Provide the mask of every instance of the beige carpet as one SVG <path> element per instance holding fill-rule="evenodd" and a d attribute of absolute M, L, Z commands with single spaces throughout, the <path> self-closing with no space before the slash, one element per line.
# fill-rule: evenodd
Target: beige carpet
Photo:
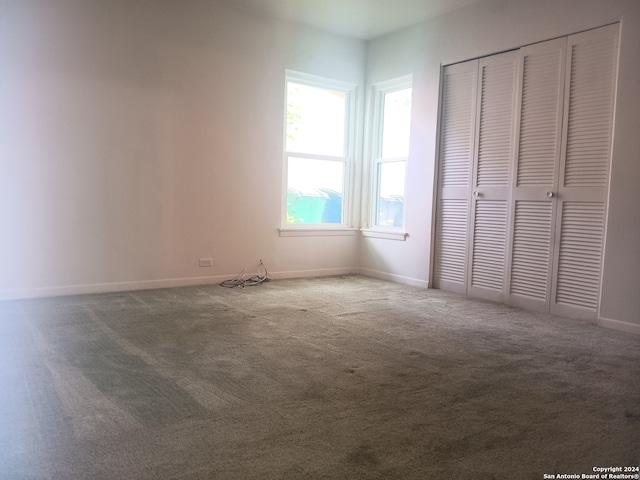
<path fill-rule="evenodd" d="M 594 466 L 638 465 L 640 454 L 640 338 L 599 328 L 589 323 L 536 314 L 434 290 L 426 290 L 357 277 L 275 281 L 240 290 L 209 286 L 6 302 L 0 303 L 0 479 L 347 479 L 542 479 L 544 474 L 592 474 Z"/>

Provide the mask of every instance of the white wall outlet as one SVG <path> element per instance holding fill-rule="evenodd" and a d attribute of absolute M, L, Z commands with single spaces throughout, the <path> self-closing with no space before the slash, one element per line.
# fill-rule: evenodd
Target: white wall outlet
<path fill-rule="evenodd" d="M 213 265 L 212 258 L 200 258 L 199 261 L 199 267 L 212 267 Z"/>

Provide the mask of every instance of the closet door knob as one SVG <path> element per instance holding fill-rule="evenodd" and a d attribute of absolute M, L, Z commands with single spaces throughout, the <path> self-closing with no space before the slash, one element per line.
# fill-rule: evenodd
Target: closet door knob
<path fill-rule="evenodd" d="M 480 196 L 480 192 L 476 190 L 477 191 L 473 191 L 473 196 L 478 197 Z"/>
<path fill-rule="evenodd" d="M 554 195 L 555 194 L 551 191 L 547 191 L 546 194 L 546 195 L 548 198 L 552 198 Z"/>

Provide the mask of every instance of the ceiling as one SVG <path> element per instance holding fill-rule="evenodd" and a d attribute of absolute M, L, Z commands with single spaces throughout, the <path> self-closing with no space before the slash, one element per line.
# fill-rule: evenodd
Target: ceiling
<path fill-rule="evenodd" d="M 479 0 L 232 0 L 234 4 L 269 15 L 309 25 L 317 28 L 366 40 L 371 39 L 420 22 L 430 18 L 476 2 Z"/>

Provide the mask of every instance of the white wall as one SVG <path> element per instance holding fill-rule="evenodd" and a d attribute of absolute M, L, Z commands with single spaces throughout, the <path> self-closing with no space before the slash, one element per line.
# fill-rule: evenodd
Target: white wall
<path fill-rule="evenodd" d="M 243 267 L 254 273 L 262 258 L 273 273 L 289 276 L 347 272 L 357 269 L 358 237 L 278 237 L 281 214 L 284 77 L 286 67 L 363 85 L 365 44 L 360 41 L 324 33 L 217 5 L 215 1 L 127 0 L 0 0 L 0 297 L 58 294 L 219 281 L 236 275 Z M 213 257 L 213 268 L 198 268 L 198 257 Z"/>
<path fill-rule="evenodd" d="M 369 84 L 412 73 L 414 77 L 414 122 L 412 128 L 412 151 L 408 167 L 408 184 L 406 194 L 406 226 L 409 236 L 405 243 L 364 237 L 361 247 L 361 267 L 363 272 L 425 284 L 429 279 L 430 261 L 438 95 L 440 66 L 482 56 L 620 21 L 622 26 L 617 111 L 616 111 L 608 226 L 600 317 L 600 323 L 611 327 L 640 333 L 640 193 L 640 12 L 640 2 L 633 0 L 488 0 L 437 18 L 403 31 L 375 40 L 369 44 L 367 62 L 367 80 Z"/>

